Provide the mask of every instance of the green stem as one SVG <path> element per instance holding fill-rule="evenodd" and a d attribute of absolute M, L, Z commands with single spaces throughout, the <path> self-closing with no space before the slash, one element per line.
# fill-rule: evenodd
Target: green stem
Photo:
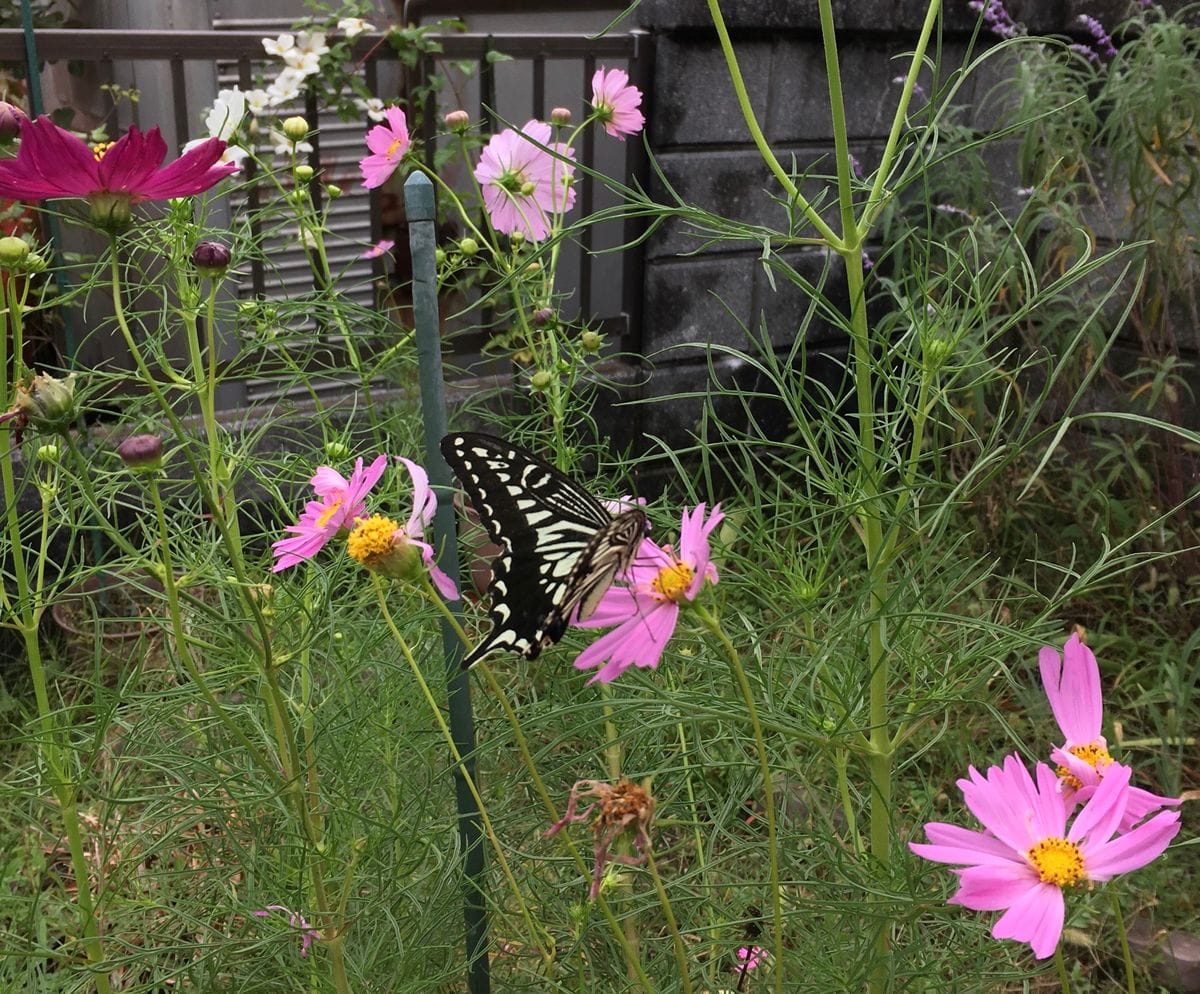
<path fill-rule="evenodd" d="M 1136 994 L 1136 982 L 1135 971 L 1125 923 L 1121 907 L 1119 892 L 1117 886 L 1110 886 L 1109 894 L 1122 952 L 1122 957 L 1125 969 L 1127 990 L 1128 994 Z"/>
<path fill-rule="evenodd" d="M 560 815 L 538 771 L 518 717 L 502 687 L 487 663 L 480 661 L 474 669 L 482 674 L 493 696 L 500 704 L 511 729 L 524 765 L 536 792 L 553 825 L 560 820 Z M 623 953 L 628 969 L 636 976 L 644 991 L 652 991 L 652 987 L 640 964 L 635 948 L 630 946 L 620 924 L 604 897 L 599 895 L 597 901 Z M 454 614 L 434 588 L 426 573 L 422 589 L 427 599 L 436 606 L 463 644 L 469 648 L 471 643 Z M 563 832 L 557 836 L 567 847 L 582 878 L 588 879 L 590 875 L 583 857 L 569 833 Z"/>
<path fill-rule="evenodd" d="M 485 804 L 459 750 L 440 708 L 429 687 L 406 640 L 396 624 L 388 605 L 384 583 L 378 574 L 372 573 L 373 584 L 382 617 L 411 671 L 450 750 L 451 755 L 478 808 L 484 832 L 493 848 L 499 865 L 531 936 L 538 947 L 544 963 L 548 966 L 553 962 L 554 954 L 546 942 L 546 935 L 535 924 L 496 834 Z"/>
<path fill-rule="evenodd" d="M 4 495 L 5 515 L 11 550 L 10 557 L 17 594 L 15 607 L 37 703 L 39 747 L 52 777 L 51 787 L 61 812 L 76 884 L 76 895 L 84 950 L 98 994 L 110 994 L 109 975 L 97 967 L 105 958 L 92 891 L 91 871 L 84 850 L 74 783 L 70 781 L 55 731 L 39 637 L 39 625 L 43 610 L 41 581 L 48 552 L 49 490 L 41 488 L 42 506 L 41 539 L 38 550 L 37 585 L 32 587 L 25 559 L 16 494 L 11 431 L 3 432 L 5 446 L 0 458 L 0 487 Z M 5 279 L 6 310 L 0 325 L 0 403 L 8 400 L 8 346 L 10 339 L 20 348 L 22 304 L 10 273 Z M 19 352 L 12 357 L 15 376 L 20 376 L 23 366 Z"/>
<path fill-rule="evenodd" d="M 782 898 L 777 837 L 775 799 L 768 754 L 756 704 L 738 652 L 716 617 L 700 604 L 692 602 L 691 609 L 722 646 L 746 707 L 755 741 L 763 787 L 767 826 L 769 854 L 769 868 L 772 897 L 772 931 L 775 968 L 772 972 L 776 994 L 782 994 L 784 969 L 782 931 Z"/>
<path fill-rule="evenodd" d="M 673 911 L 651 850 L 648 846 L 645 852 L 646 863 L 667 922 L 668 930 L 671 938 L 679 976 L 680 990 L 685 994 L 692 994 L 692 986 L 688 968 L 688 962 L 684 946 Z"/>
<path fill-rule="evenodd" d="M 836 250 L 842 248 L 842 242 L 801 193 L 790 176 L 773 153 L 758 122 L 745 85 L 720 7 L 719 0 L 707 0 L 710 14 L 714 24 L 739 106 L 752 139 L 763 160 L 787 194 L 788 203 L 797 206 L 810 223 L 827 243 Z"/>
<path fill-rule="evenodd" d="M 1061 941 L 1056 947 L 1054 956 L 1056 971 L 1059 978 L 1062 994 L 1070 994 L 1070 982 L 1062 951 Z"/>

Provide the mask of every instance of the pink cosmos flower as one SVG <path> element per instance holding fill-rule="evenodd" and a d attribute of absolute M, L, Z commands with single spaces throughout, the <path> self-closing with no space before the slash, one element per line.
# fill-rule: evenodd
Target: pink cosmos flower
<path fill-rule="evenodd" d="M 117 141 L 92 147 L 43 115 L 34 120 L 22 119 L 20 147 L 16 158 L 0 162 L 0 197 L 16 200 L 37 200 L 51 198 L 83 198 L 89 201 L 94 222 L 122 224 L 129 219 L 129 206 L 142 202 L 195 195 L 208 189 L 239 168 L 233 163 L 219 163 L 227 143 L 215 137 L 196 145 L 164 168 L 160 166 L 168 148 L 156 126 L 144 134 L 134 125 Z"/>
<path fill-rule="evenodd" d="M 370 129 L 366 136 L 366 143 L 372 154 L 359 161 L 365 187 L 370 189 L 379 187 L 389 179 L 409 149 L 411 144 L 404 111 L 398 107 L 388 107 L 385 112 L 387 123 L 378 125 Z"/>
<path fill-rule="evenodd" d="M 289 926 L 300 931 L 301 945 L 300 954 L 301 958 L 306 958 L 314 940 L 318 941 L 322 939 L 321 933 L 307 922 L 302 913 L 294 912 L 282 905 L 273 904 L 253 912 L 254 917 L 269 917 L 272 911 L 279 911 L 289 915 Z"/>
<path fill-rule="evenodd" d="M 1101 733 L 1103 710 L 1099 668 L 1095 656 L 1075 632 L 1064 645 L 1062 655 L 1051 646 L 1044 646 L 1039 653 L 1039 669 L 1050 706 L 1065 742 L 1050 753 L 1057 764 L 1064 794 L 1069 803 L 1080 803 L 1092 795 L 1101 781 L 1116 764 L 1108 751 L 1106 739 Z M 1165 806 L 1179 806 L 1181 799 L 1159 796 L 1140 788 L 1131 787 L 1124 815 L 1119 827 L 1123 833 L 1151 813 Z"/>
<path fill-rule="evenodd" d="M 448 600 L 457 600 L 459 595 L 454 581 L 435 564 L 432 546 L 422 540 L 425 532 L 433 520 L 437 507 L 437 497 L 429 486 L 427 472 L 414 462 L 403 457 L 398 457 L 408 471 L 413 481 L 413 509 L 407 522 L 400 531 L 405 541 L 421 551 L 422 559 L 438 592 Z"/>
<path fill-rule="evenodd" d="M 718 583 L 718 573 L 710 558 L 709 535 L 724 517 L 717 504 L 708 519 L 704 519 L 705 506 L 702 502 L 692 511 L 682 515 L 678 555 L 669 546 L 661 547 L 649 538 L 644 539 L 624 578 L 627 586 L 611 586 L 587 621 L 575 623 L 580 627 L 614 627 L 580 654 L 573 665 L 581 670 L 604 664 L 588 682 L 609 683 L 631 666 L 656 668 L 678 621 L 680 603 L 695 600 L 705 582 Z"/>
<path fill-rule="evenodd" d="M 645 118 L 641 111 L 637 109 L 642 103 L 643 95 L 637 87 L 629 84 L 628 72 L 618 69 L 606 70 L 601 66 L 593 75 L 592 84 L 593 89 L 592 104 L 597 118 L 603 125 L 607 134 L 623 141 L 625 136 L 639 133 L 644 128 Z"/>
<path fill-rule="evenodd" d="M 292 536 L 275 541 L 272 546 L 275 561 L 271 572 L 279 572 L 316 555 L 340 529 L 349 527 L 365 510 L 364 498 L 379 479 L 387 465 L 387 455 L 380 455 L 364 470 L 362 457 L 357 459 L 349 481 L 329 466 L 320 466 L 310 481 L 314 491 L 321 499 L 308 502 L 298 522 L 285 528 Z"/>
<path fill-rule="evenodd" d="M 574 150 L 564 143 L 551 143 L 551 125 L 531 119 L 518 131 L 507 129 L 492 136 L 482 153 L 474 175 L 482 189 L 484 201 L 494 229 L 507 234 L 519 231 L 532 241 L 541 241 L 549 233 L 553 218 L 570 210 L 576 200 L 572 183 L 574 164 L 563 160 L 573 158 Z M 538 145 L 545 146 L 564 158 L 558 158 Z"/>
<path fill-rule="evenodd" d="M 750 947 L 739 947 L 737 951 L 738 966 L 737 971 L 743 974 L 759 967 L 768 958 L 768 952 L 761 947 L 754 946 Z"/>
<path fill-rule="evenodd" d="M 383 239 L 368 248 L 361 253 L 360 258 L 365 259 L 374 259 L 380 257 L 389 252 L 395 245 L 395 240 Z"/>
<path fill-rule="evenodd" d="M 1129 769 L 1115 764 L 1067 826 L 1073 805 L 1064 800 L 1054 771 L 1039 762 L 1035 782 L 1016 754 L 1006 757 L 1003 767 L 991 767 L 983 777 L 971 766 L 968 779 L 957 781 L 967 806 L 984 827 L 984 832 L 932 821 L 925 826 L 929 844 L 910 843 L 910 849 L 923 858 L 960 867 L 953 871 L 959 878 L 959 888 L 949 902 L 979 911 L 1005 911 L 992 927 L 992 937 L 1029 943 L 1038 960 L 1052 955 L 1061 936 L 1065 915 L 1064 888 L 1075 884 L 1102 882 L 1145 865 L 1161 854 L 1180 828 L 1178 812 L 1162 811 L 1125 834 L 1114 837 L 1128 802 Z"/>

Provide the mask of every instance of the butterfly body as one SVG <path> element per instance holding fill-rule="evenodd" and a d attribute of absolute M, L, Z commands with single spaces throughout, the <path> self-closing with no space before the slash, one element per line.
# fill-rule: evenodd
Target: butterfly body
<path fill-rule="evenodd" d="M 583 487 L 538 457 L 497 437 L 480 433 L 448 434 L 441 442 L 442 452 L 500 552 L 493 563 L 489 587 L 492 633 L 462 660 L 466 669 L 489 653 L 503 648 L 534 660 L 543 648 L 560 640 L 573 616 L 583 620 L 592 614 L 614 579 L 627 569 L 648 529 L 646 515 L 639 507 L 612 514 Z"/>

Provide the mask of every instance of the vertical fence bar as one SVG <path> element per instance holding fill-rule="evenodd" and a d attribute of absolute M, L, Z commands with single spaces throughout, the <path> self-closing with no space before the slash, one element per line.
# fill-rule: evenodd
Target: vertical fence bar
<path fill-rule="evenodd" d="M 654 120 L 652 107 L 655 54 L 654 37 L 647 32 L 636 30 L 630 33 L 633 49 L 629 62 L 630 79 L 643 93 L 642 109 L 646 122 L 643 134 L 630 138 L 626 145 L 626 177 L 631 186 L 645 190 L 649 187 L 650 169 L 648 150 L 651 146 L 650 133 Z M 627 323 L 622 344 L 623 351 L 641 353 L 646 251 L 644 235 L 647 224 L 645 217 L 627 217 L 624 223 L 623 241 L 631 247 L 622 251 L 622 309 Z"/>
<path fill-rule="evenodd" d="M 447 497 L 451 487 L 451 475 L 438 446 L 447 429 L 436 271 L 436 221 L 433 183 L 423 173 L 415 172 L 405 182 L 404 193 L 412 259 L 412 302 L 418 349 L 421 404 L 425 442 L 425 462 L 430 482 L 440 497 L 433 527 L 439 567 L 458 582 L 460 577 L 453 503 Z M 490 991 L 487 918 L 483 887 L 484 855 L 480 814 L 459 765 L 453 763 L 460 844 L 464 854 L 465 885 L 464 906 L 469 994 L 486 994 Z M 469 776 L 477 783 L 474 749 L 474 728 L 468 675 L 459 669 L 464 648 L 449 623 L 442 622 L 443 650 L 447 668 L 448 701 L 451 733 Z M 461 602 L 450 605 L 458 613 Z"/>

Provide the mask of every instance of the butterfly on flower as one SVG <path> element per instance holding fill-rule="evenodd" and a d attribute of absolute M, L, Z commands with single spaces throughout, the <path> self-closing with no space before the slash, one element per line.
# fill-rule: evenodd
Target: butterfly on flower
<path fill-rule="evenodd" d="M 495 436 L 479 433 L 454 433 L 442 439 L 441 450 L 494 543 L 502 549 L 493 562 L 489 586 L 491 633 L 462 660 L 464 670 L 494 650 L 509 650 L 534 660 L 545 647 L 559 641 L 571 621 L 589 618 L 614 580 L 627 570 L 648 530 L 645 511 L 635 507 L 612 513 L 585 488 L 534 455 Z"/>

